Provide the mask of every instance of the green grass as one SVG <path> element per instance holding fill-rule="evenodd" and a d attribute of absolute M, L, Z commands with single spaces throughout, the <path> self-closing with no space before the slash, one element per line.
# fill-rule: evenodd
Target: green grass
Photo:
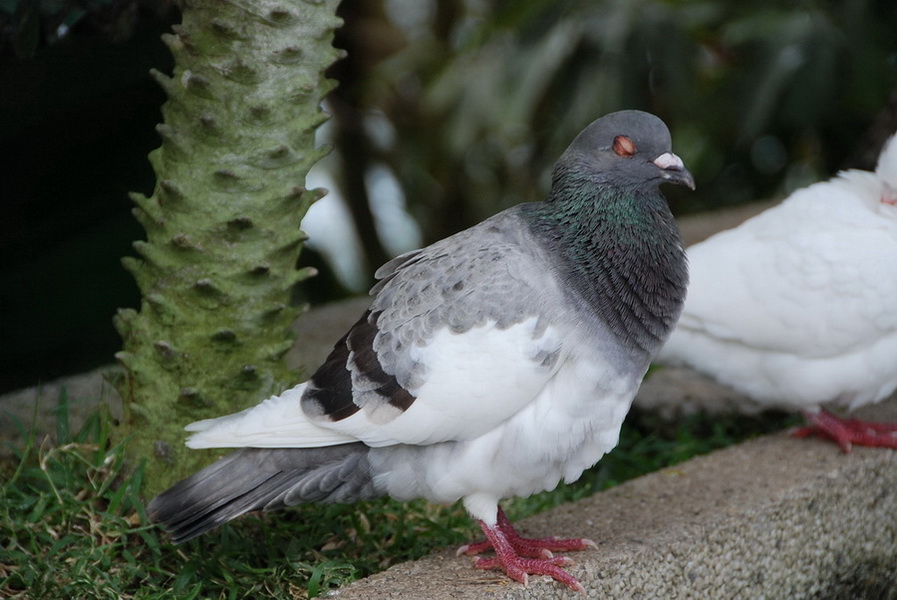
<path fill-rule="evenodd" d="M 458 545 L 476 536 L 476 527 L 458 504 L 446 507 L 420 501 L 402 503 L 386 500 L 344 505 L 312 505 L 271 515 L 247 516 L 182 546 L 173 546 L 147 519 L 140 491 L 142 470 L 126 463 L 122 446 L 110 445 L 111 420 L 104 414 L 94 414 L 78 432 L 69 432 L 67 398 L 60 396 L 56 442 L 31 438 L 24 448 L 16 449 L 16 458 L 3 466 L 3 482 L 0 494 L 0 597 L 70 600 L 74 598 L 229 598 L 311 598 L 349 581 L 383 569 L 395 563 L 423 556 L 437 547 Z M 508 514 L 513 520 L 591 494 L 621 482 L 761 433 L 780 429 L 791 421 L 782 417 L 755 419 L 740 417 L 718 419 L 696 416 L 670 427 L 655 421 L 649 416 L 633 413 L 623 430 L 620 445 L 575 484 L 563 485 L 554 491 L 506 503 Z"/>

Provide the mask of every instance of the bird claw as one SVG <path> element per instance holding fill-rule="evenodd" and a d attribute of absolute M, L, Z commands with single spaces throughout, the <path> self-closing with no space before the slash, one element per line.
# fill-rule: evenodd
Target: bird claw
<path fill-rule="evenodd" d="M 552 537 L 533 539 L 523 538 L 513 527 L 503 511 L 499 507 L 497 523 L 491 526 L 479 521 L 480 525 L 486 535 L 487 540 L 461 546 L 456 554 L 475 555 L 487 550 L 495 550 L 496 557 L 478 557 L 475 563 L 477 569 L 500 569 L 510 578 L 526 585 L 528 581 L 528 574 L 547 575 L 581 593 L 585 593 L 584 587 L 571 575 L 561 568 L 573 564 L 573 560 L 566 556 L 555 557 L 551 551 L 581 550 L 589 547 L 598 548 L 593 541 L 582 538 L 572 538 L 568 539 Z"/>
<path fill-rule="evenodd" d="M 560 538 L 553 536 L 542 538 L 524 538 L 516 530 L 507 518 L 503 510 L 499 508 L 497 526 L 506 537 L 518 556 L 530 558 L 550 559 L 554 556 L 553 552 L 577 551 L 589 548 L 597 549 L 597 544 L 592 540 L 585 538 Z M 463 554 L 471 556 L 493 549 L 492 543 L 488 540 L 484 540 L 460 546 L 455 554 L 459 556 Z"/>
<path fill-rule="evenodd" d="M 539 546 L 539 543 L 547 540 L 537 539 L 531 539 L 519 537 L 509 540 L 519 556 L 531 558 L 550 559 L 554 557 L 552 551 L 545 547 Z M 456 553 L 457 556 L 464 555 L 473 556 L 493 549 L 492 543 L 486 541 L 479 542 L 468 544 L 459 547 Z"/>
<path fill-rule="evenodd" d="M 822 408 L 819 412 L 804 414 L 810 424 L 806 426 L 797 428 L 791 431 L 792 436 L 801 438 L 813 435 L 830 439 L 836 442 L 844 453 L 849 453 L 854 445 L 873 447 L 884 447 L 897 449 L 897 424 L 883 423 L 872 423 L 854 419 L 842 419 Z"/>

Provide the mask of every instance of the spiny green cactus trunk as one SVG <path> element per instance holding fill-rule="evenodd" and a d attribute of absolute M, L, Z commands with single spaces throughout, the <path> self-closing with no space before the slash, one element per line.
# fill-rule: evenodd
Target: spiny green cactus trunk
<path fill-rule="evenodd" d="M 332 46 L 338 0 L 254 0 L 238 3 L 215 0 L 189 0 L 182 4 L 183 23 L 164 39 L 176 59 L 173 77 L 154 74 L 169 96 L 162 110 L 165 123 L 158 127 L 163 145 L 149 155 L 158 180 L 152 197 L 133 194 L 135 216 L 145 227 L 148 240 L 133 244 L 140 257 L 122 260 L 143 293 L 140 311 L 120 310 L 115 324 L 123 339 L 123 351 L 116 355 L 128 374 L 119 387 L 126 407 L 125 431 L 135 434 L 130 448 L 137 458 L 147 458 L 146 491 L 157 491 L 208 461 L 208 457 L 184 449 L 182 427 L 192 420 L 226 414 L 253 404 L 293 383 L 282 358 L 293 342 L 289 327 L 299 310 L 289 305 L 290 288 L 310 274 L 295 269 L 304 236 L 298 226 L 310 203 L 323 194 L 302 187 L 308 170 L 325 152 L 314 147 L 314 129 L 327 118 L 318 106 L 333 84 L 322 73 L 340 54 Z"/>

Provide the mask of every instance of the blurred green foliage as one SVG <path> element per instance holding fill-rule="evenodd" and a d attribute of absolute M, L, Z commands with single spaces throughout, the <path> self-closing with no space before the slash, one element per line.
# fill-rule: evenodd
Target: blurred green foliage
<path fill-rule="evenodd" d="M 751 0 L 747 2 L 712 0 L 343 0 L 340 11 L 347 23 L 337 42 L 351 53 L 333 72 L 341 82 L 335 120 L 354 135 L 335 138 L 349 171 L 340 183 L 350 204 L 369 203 L 358 169 L 383 161 L 392 166 L 430 241 L 469 225 L 513 203 L 540 198 L 547 186 L 550 164 L 581 128 L 602 114 L 626 107 L 656 112 L 672 126 L 675 145 L 701 184 L 696 195 L 674 192 L 674 207 L 680 213 L 769 197 L 826 176 L 844 166 L 871 167 L 881 142 L 897 125 L 897 8 L 893 0 Z M 100 31 L 113 40 L 130 36 L 138 15 L 171 9 L 167 0 L 0 0 L 0 47 L 31 57 L 42 47 L 57 43 L 76 27 Z M 389 141 L 371 127 L 359 132 L 359 115 L 386 117 Z M 363 239 L 372 228 L 369 210 L 355 210 Z M 879 131 L 865 137 L 880 116 Z"/>
<path fill-rule="evenodd" d="M 695 195 L 669 190 L 677 213 L 766 198 L 823 177 L 842 166 L 871 166 L 884 137 L 897 127 L 897 4 L 889 0 L 818 1 L 604 0 L 451 1 L 418 3 L 410 16 L 412 0 L 386 1 L 385 23 L 366 28 L 383 36 L 383 44 L 394 46 L 396 34 L 404 35 L 405 45 L 372 70 L 359 110 L 383 112 L 396 130 L 395 143 L 380 153 L 398 175 L 430 241 L 517 202 L 538 199 L 547 188 L 550 164 L 581 128 L 600 115 L 623 108 L 638 108 L 656 113 L 671 125 L 675 148 L 696 175 L 700 187 Z M 878 116 L 884 114 L 882 131 L 866 136 Z M 375 49 L 380 42 L 373 33 L 367 45 Z"/>

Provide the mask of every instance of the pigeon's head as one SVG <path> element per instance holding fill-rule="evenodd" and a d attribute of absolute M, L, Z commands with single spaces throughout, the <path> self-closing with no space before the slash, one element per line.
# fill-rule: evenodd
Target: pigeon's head
<path fill-rule="evenodd" d="M 673 183 L 695 189 L 694 178 L 677 155 L 673 154 L 670 132 L 665 124 L 657 116 L 637 110 L 626 110 L 609 114 L 593 122 L 578 135 L 559 160 L 555 168 L 555 180 L 561 173 L 578 172 L 597 182 L 628 187 L 656 187 L 663 183 Z"/>

